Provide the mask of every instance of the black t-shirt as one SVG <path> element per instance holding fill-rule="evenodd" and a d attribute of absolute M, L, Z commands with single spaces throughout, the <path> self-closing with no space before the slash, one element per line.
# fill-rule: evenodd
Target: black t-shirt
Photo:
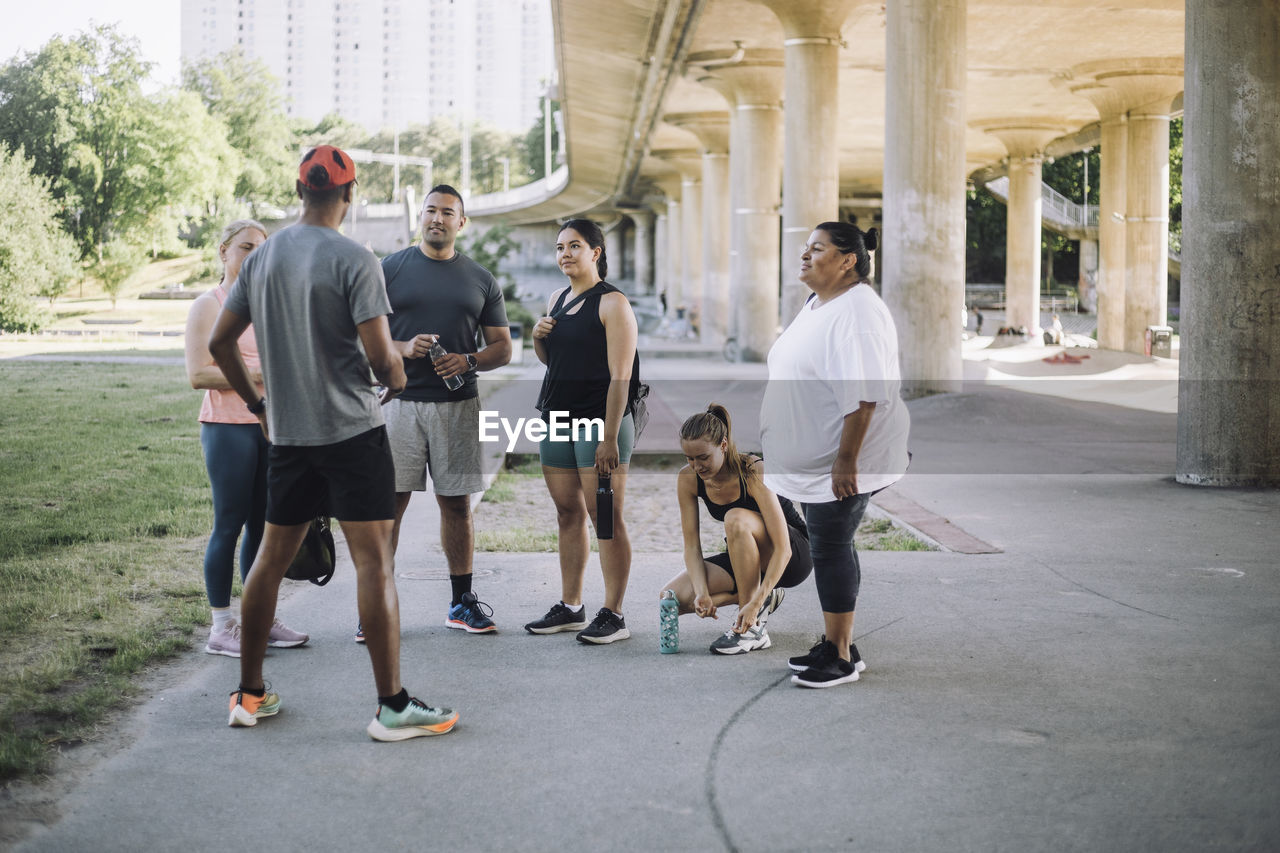
<path fill-rule="evenodd" d="M 383 258 L 382 263 L 388 296 L 393 312 L 389 318 L 391 337 L 398 341 L 409 340 L 421 333 L 439 334 L 441 346 L 451 353 L 470 353 L 476 351 L 476 335 L 481 326 L 506 326 L 508 322 L 501 289 L 491 272 L 458 251 L 448 261 L 437 261 L 428 257 L 415 245 Z M 448 391 L 427 357 L 404 360 L 407 383 L 402 399 L 421 402 L 442 402 L 475 398 L 478 394 L 474 370 L 464 374 L 464 384 L 455 392 Z"/>

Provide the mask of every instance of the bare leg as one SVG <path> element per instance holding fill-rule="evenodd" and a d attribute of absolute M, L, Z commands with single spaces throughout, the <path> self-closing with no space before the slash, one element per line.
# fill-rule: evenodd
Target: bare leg
<path fill-rule="evenodd" d="M 622 614 L 622 608 L 631 566 L 632 553 L 623 513 L 626 481 L 629 466 L 623 463 L 612 472 L 611 484 L 613 491 L 613 539 L 598 540 L 600 560 L 605 590 L 604 606 L 615 613 Z M 580 468 L 578 472 L 584 501 L 593 526 L 597 526 L 596 511 L 596 493 L 598 479 L 594 468 Z"/>
<path fill-rule="evenodd" d="M 757 591 L 763 570 L 773 553 L 773 546 L 760 514 L 744 508 L 735 508 L 728 511 L 725 518 L 725 528 L 728 550 L 738 583 L 738 591 L 736 600 L 740 607 L 745 607 Z"/>
<path fill-rule="evenodd" d="M 732 592 L 734 581 L 732 576 L 718 565 L 704 561 L 704 570 L 706 574 L 708 589 L 714 605 L 718 608 L 737 601 L 737 596 Z M 663 591 L 670 589 L 674 591 L 678 604 L 678 611 L 681 615 L 693 612 L 694 591 L 692 582 L 686 571 L 679 574 L 662 587 Z"/>
<path fill-rule="evenodd" d="M 372 665 L 375 683 L 379 696 L 393 696 L 401 691 L 400 670 L 400 627 L 397 590 L 394 583 L 391 538 L 394 524 L 392 520 L 359 522 L 345 521 L 342 526 L 357 575 L 357 591 L 359 615 Z"/>
<path fill-rule="evenodd" d="M 587 510 L 576 470 L 543 466 L 543 476 L 556 509 L 559 539 L 559 559 L 562 578 L 562 599 L 565 604 L 577 606 L 582 603 L 583 578 L 589 553 L 589 537 L 587 527 Z"/>
<path fill-rule="evenodd" d="M 241 605 L 241 687 L 260 690 L 263 686 L 263 664 L 270 629 L 274 619 L 280 583 L 306 535 L 309 523 L 287 526 L 266 523 L 262 541 L 244 586 Z"/>
<path fill-rule="evenodd" d="M 448 496 L 436 495 L 441 515 L 441 542 L 450 574 L 458 576 L 471 574 L 473 569 L 474 531 L 469 495 L 457 496 Z"/>
<path fill-rule="evenodd" d="M 403 518 L 411 499 L 412 492 L 397 492 L 395 496 L 396 508 L 395 507 L 396 514 L 392 531 L 392 535 L 391 544 L 393 555 L 397 552 L 400 530 Z"/>
<path fill-rule="evenodd" d="M 850 660 L 850 647 L 852 641 L 854 618 L 855 614 L 853 611 L 842 613 L 833 613 L 824 611 L 823 616 L 826 639 L 834 644 L 840 658 L 846 661 Z"/>

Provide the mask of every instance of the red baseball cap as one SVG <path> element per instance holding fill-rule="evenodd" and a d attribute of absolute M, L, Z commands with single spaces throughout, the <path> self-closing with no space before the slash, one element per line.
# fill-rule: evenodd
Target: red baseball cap
<path fill-rule="evenodd" d="M 348 154 L 333 146 L 321 145 L 311 149 L 304 155 L 299 168 L 299 181 L 307 188 L 319 191 L 342 186 L 356 181 L 355 166 Z M 323 181 L 310 181 L 307 176 L 316 165 L 322 166 L 327 171 Z"/>

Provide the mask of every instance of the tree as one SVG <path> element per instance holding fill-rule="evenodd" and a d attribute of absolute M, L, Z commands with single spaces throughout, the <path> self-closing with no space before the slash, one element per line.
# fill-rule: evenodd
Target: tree
<path fill-rule="evenodd" d="M 101 282 L 104 290 L 110 298 L 113 311 L 115 309 L 119 294 L 126 280 L 146 263 L 144 250 L 131 243 L 116 238 L 108 243 L 102 248 L 101 259 L 93 267 L 94 274 Z"/>
<path fill-rule="evenodd" d="M 287 203 L 293 195 L 294 186 L 291 177 L 295 146 L 285 111 L 279 83 L 261 60 L 247 58 L 240 47 L 211 58 L 184 65 L 182 74 L 183 88 L 198 95 L 210 113 L 226 125 L 228 142 L 242 157 L 234 189 L 235 198 L 250 202 Z"/>
<path fill-rule="evenodd" d="M 520 324 L 527 329 L 537 320 L 516 298 L 516 283 L 514 277 L 503 268 L 506 258 L 520 246 L 511 236 L 511 225 L 501 224 L 468 238 L 465 234 L 461 235 L 459 241 L 461 251 L 493 274 L 503 290 L 509 322 Z"/>
<path fill-rule="evenodd" d="M 157 211 L 165 207 L 207 202 L 209 193 L 230 192 L 230 175 L 208 170 L 214 161 L 225 170 L 230 151 L 223 124 L 213 121 L 193 97 L 166 92 L 148 99 L 140 87 L 151 66 L 141 59 L 136 41 L 125 37 L 112 27 L 100 27 L 71 39 L 54 38 L 38 52 L 9 62 L 0 72 L 0 136 L 11 148 L 23 147 L 33 159 L 36 173 L 49 178 L 52 195 L 61 203 L 63 224 L 76 238 L 84 257 L 99 258 L 103 244 L 118 237 L 140 243 L 153 242 Z"/>
<path fill-rule="evenodd" d="M 546 177 L 544 140 L 546 111 L 544 107 L 533 125 L 525 135 L 523 142 L 524 154 L 524 168 L 530 182 Z M 553 161 L 558 151 L 559 135 L 553 120 L 552 125 L 551 146 Z M 553 114 L 560 109 L 559 101 L 552 101 L 551 110 Z"/>
<path fill-rule="evenodd" d="M 32 163 L 19 151 L 11 155 L 0 146 L 0 195 L 6 202 L 0 209 L 0 330 L 12 332 L 34 331 L 42 325 L 43 317 L 33 304 L 33 297 L 39 295 L 52 300 L 66 291 L 77 275 L 75 242 L 61 227 L 57 219 L 57 206 L 48 192 L 47 181 L 32 174 Z"/>

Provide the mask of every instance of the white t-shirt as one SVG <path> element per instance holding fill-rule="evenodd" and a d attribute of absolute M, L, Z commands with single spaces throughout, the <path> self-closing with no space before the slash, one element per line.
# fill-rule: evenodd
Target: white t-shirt
<path fill-rule="evenodd" d="M 761 410 L 761 438 L 766 466 L 765 481 L 770 489 L 795 501 L 811 503 L 833 502 L 831 472 L 838 450 L 845 416 L 859 409 L 861 401 L 877 403 L 857 459 L 857 487 L 860 494 L 875 491 L 897 482 L 906 470 L 909 414 L 900 396 L 900 373 L 896 330 L 887 307 L 870 286 L 858 285 L 820 306 L 810 299 L 775 343 L 768 356 L 769 378 Z"/>

